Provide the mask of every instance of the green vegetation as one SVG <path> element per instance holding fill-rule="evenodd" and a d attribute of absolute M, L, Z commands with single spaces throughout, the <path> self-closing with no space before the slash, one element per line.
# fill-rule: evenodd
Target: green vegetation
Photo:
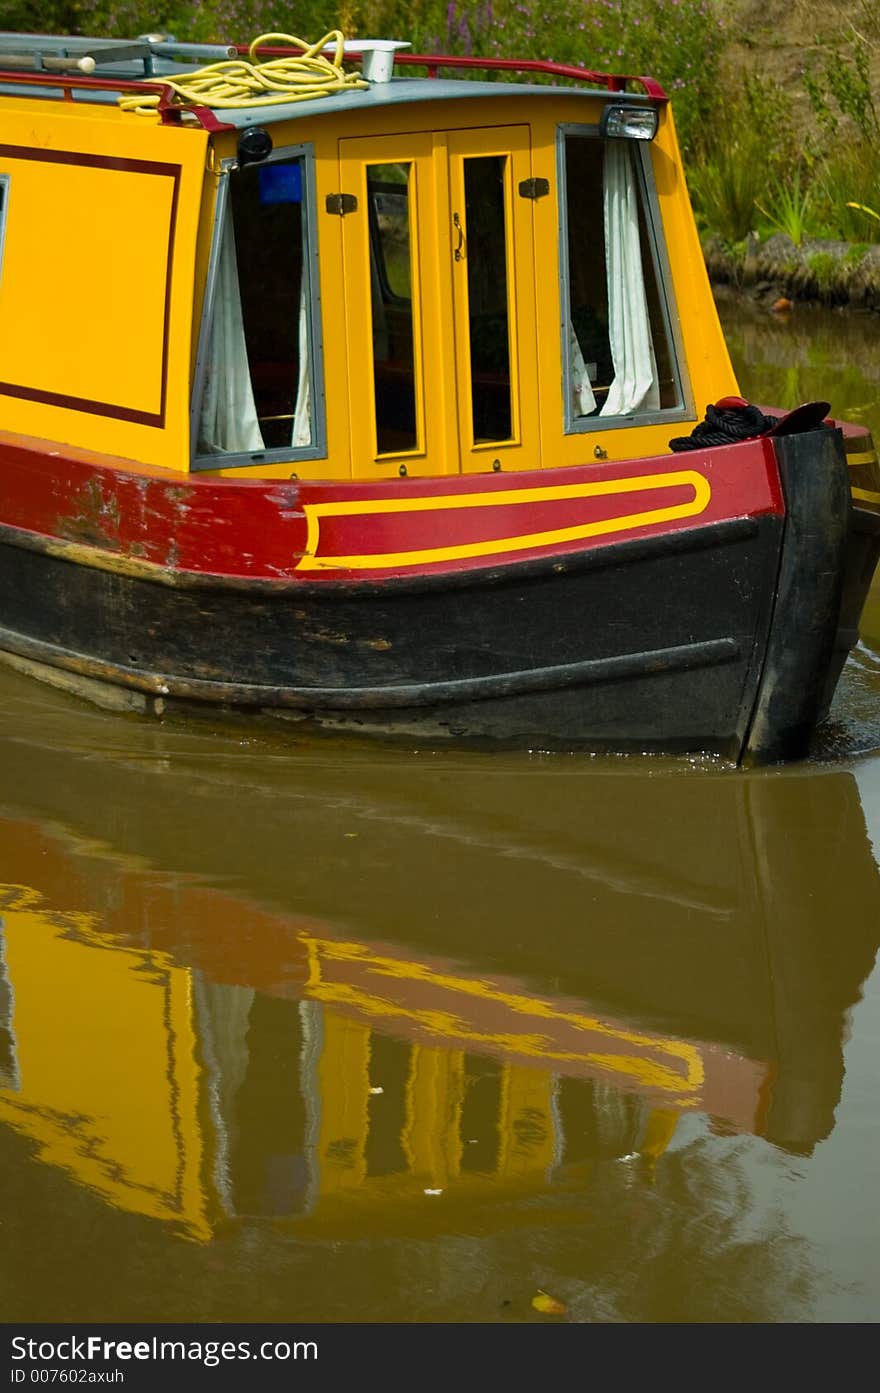
<path fill-rule="evenodd" d="M 809 255 L 806 260 L 809 269 L 815 279 L 817 287 L 821 293 L 828 294 L 835 288 L 838 277 L 838 259 L 827 252 L 818 251 Z"/>
<path fill-rule="evenodd" d="M 798 165 L 788 181 L 779 181 L 775 187 L 770 189 L 767 201 L 772 206 L 768 207 L 757 198 L 754 201 L 754 208 L 765 217 L 772 227 L 787 235 L 795 246 L 801 246 L 807 233 L 812 195 L 810 187 L 802 187 L 802 170 Z"/>
<path fill-rule="evenodd" d="M 793 38 L 803 56 L 801 75 L 788 74 L 784 91 L 768 65 L 781 44 L 770 15 L 761 34 L 743 34 L 744 0 L 437 0 L 338 0 L 335 6 L 303 0 L 280 20 L 278 7 L 265 0 L 0 0 L 0 29 L 133 37 L 142 32 L 164 30 L 181 39 L 248 42 L 262 32 L 291 31 L 312 42 L 336 26 L 348 36 L 366 35 L 408 38 L 414 51 L 550 59 L 586 68 L 656 76 L 671 93 L 700 231 L 733 247 L 754 234 L 764 239 L 782 231 L 799 248 L 811 239 L 834 239 L 852 243 L 880 243 L 880 216 L 874 211 L 880 186 L 880 0 L 826 0 L 824 7 L 794 5 Z M 824 31 L 811 35 L 808 25 L 821 24 Z"/>

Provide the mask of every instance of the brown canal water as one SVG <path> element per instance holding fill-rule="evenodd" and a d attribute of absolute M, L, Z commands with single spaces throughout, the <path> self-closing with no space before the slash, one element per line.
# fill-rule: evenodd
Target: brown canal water
<path fill-rule="evenodd" d="M 10 672 L 0 672 L 0 1319 L 11 1321 L 874 1322 L 880 1309 L 877 1076 L 880 1069 L 880 597 L 875 595 L 823 741 L 805 764 L 745 774 L 689 761 L 439 753 L 196 722 L 162 723 L 98 711 Z M 783 407 L 819 395 L 880 431 L 878 321 L 800 313 L 786 324 L 739 306 L 723 307 L 745 394 Z"/>

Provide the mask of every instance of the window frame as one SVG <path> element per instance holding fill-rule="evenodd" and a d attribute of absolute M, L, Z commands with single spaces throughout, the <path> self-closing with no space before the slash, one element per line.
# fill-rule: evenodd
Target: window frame
<path fill-rule="evenodd" d="M 610 138 L 602 136 L 598 124 L 562 123 L 557 128 L 557 173 L 559 232 L 559 257 L 561 322 L 560 327 L 563 380 L 563 432 L 571 435 L 677 422 L 694 418 L 693 400 L 683 342 L 650 155 L 650 143 L 629 139 L 625 142 L 636 152 L 635 165 L 663 326 L 668 342 L 678 401 L 675 405 L 657 410 L 614 416 L 575 416 L 572 410 L 571 395 L 567 387 L 571 377 L 570 328 L 571 323 L 568 242 L 568 194 L 566 164 L 566 140 L 573 136 L 607 144 Z"/>
<path fill-rule="evenodd" d="M 275 148 L 262 164 L 266 165 L 296 158 L 301 161 L 303 199 L 303 273 L 307 278 L 309 312 L 308 347 L 311 377 L 312 441 L 308 446 L 280 446 L 253 452 L 229 452 L 202 454 L 198 453 L 198 439 L 209 339 L 213 316 L 223 228 L 230 188 L 229 180 L 240 166 L 235 158 L 219 161 L 220 179 L 215 206 L 211 245 L 200 324 L 190 412 L 190 472 L 212 471 L 327 458 L 325 398 L 320 310 L 317 227 L 317 196 L 313 145 L 306 143 Z"/>

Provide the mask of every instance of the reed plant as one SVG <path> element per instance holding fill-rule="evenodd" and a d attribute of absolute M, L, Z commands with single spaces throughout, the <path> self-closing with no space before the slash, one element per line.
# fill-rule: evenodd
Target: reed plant
<path fill-rule="evenodd" d="M 853 136 L 868 144 L 880 139 L 880 108 L 875 97 L 872 70 L 872 51 L 874 44 L 851 25 L 847 34 L 822 46 L 823 58 L 804 71 L 804 85 L 818 123 L 833 144 Z"/>
<path fill-rule="evenodd" d="M 755 210 L 758 197 L 765 192 L 766 182 L 764 171 L 751 141 L 745 139 L 717 147 L 713 152 L 705 151 L 691 166 L 688 172 L 688 182 L 698 224 L 703 232 L 715 232 L 732 245 L 741 242 L 755 227 Z"/>
<path fill-rule="evenodd" d="M 814 217 L 817 232 L 822 235 L 847 241 L 880 243 L 880 221 L 871 217 L 869 212 L 877 206 L 877 192 L 880 187 L 880 143 L 854 142 L 832 150 L 817 162 L 813 177 L 814 201 Z"/>
<path fill-rule="evenodd" d="M 850 19 L 829 43 L 815 46 L 822 57 L 814 59 L 804 74 L 804 84 L 820 135 L 815 174 L 815 217 L 827 235 L 851 241 L 880 241 L 880 222 L 870 217 L 880 185 L 880 97 L 876 90 L 876 54 L 880 45 L 880 9 L 875 0 L 862 0 L 857 24 Z"/>
<path fill-rule="evenodd" d="M 771 227 L 789 237 L 795 246 L 801 247 L 807 233 L 812 201 L 812 193 L 806 178 L 802 178 L 802 170 L 797 167 L 788 179 L 778 182 L 768 190 L 764 202 L 756 198 L 756 206 Z"/>
<path fill-rule="evenodd" d="M 715 233 L 731 244 L 739 243 L 757 227 L 759 202 L 768 202 L 768 192 L 788 185 L 789 171 L 800 159 L 790 131 L 779 125 L 777 100 L 758 72 L 726 69 L 722 73 L 713 108 L 688 163 L 688 179 L 698 223 L 703 231 Z"/>

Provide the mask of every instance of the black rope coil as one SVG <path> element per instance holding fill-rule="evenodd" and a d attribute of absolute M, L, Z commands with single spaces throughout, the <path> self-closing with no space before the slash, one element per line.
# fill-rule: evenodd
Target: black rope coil
<path fill-rule="evenodd" d="M 734 443 L 766 434 L 781 418 L 765 415 L 757 406 L 746 404 L 733 406 L 707 406 L 705 420 L 698 424 L 689 436 L 673 438 L 669 442 L 670 450 L 677 452 L 691 450 Z"/>

